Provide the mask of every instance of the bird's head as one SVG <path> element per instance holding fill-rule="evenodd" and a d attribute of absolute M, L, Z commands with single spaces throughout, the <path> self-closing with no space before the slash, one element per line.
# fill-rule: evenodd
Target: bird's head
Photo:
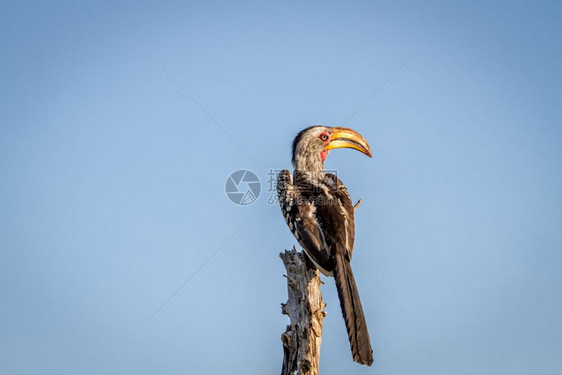
<path fill-rule="evenodd" d="M 338 148 L 351 148 L 359 151 L 370 157 L 372 156 L 369 144 L 359 133 L 349 128 L 341 127 L 311 126 L 301 131 L 295 138 L 293 142 L 292 153 L 292 162 L 296 170 L 323 171 L 324 167 L 324 162 L 327 157 L 330 150 Z"/>

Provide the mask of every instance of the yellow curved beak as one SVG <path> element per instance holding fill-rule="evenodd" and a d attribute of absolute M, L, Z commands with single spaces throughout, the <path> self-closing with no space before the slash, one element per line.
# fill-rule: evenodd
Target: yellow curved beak
<path fill-rule="evenodd" d="M 331 139 L 325 149 L 328 150 L 339 148 L 351 148 L 359 151 L 368 156 L 368 157 L 372 157 L 371 149 L 368 143 L 362 135 L 353 130 L 349 128 L 339 127 L 334 127 L 332 132 Z"/>

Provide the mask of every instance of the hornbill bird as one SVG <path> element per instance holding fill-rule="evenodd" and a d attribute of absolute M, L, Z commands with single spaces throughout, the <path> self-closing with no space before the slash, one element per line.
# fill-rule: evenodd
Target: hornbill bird
<path fill-rule="evenodd" d="M 342 311 L 350 342 L 353 361 L 371 366 L 374 359 L 365 318 L 350 263 L 353 251 L 355 233 L 354 216 L 354 208 L 347 189 L 337 176 L 324 171 L 324 162 L 330 150 L 338 148 L 352 148 L 372 157 L 370 147 L 365 139 L 358 133 L 352 129 L 340 127 L 312 126 L 301 131 L 293 141 L 292 150 L 293 175 L 287 169 L 279 173 L 277 184 L 277 193 L 282 212 L 289 227 L 310 260 L 325 275 L 334 277 Z"/>

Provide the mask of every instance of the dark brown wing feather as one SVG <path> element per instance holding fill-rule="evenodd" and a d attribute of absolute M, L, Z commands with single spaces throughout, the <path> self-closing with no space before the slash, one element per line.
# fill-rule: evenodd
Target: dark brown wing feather
<path fill-rule="evenodd" d="M 316 207 L 310 202 L 309 198 L 302 194 L 302 189 L 296 187 L 293 183 L 293 178 L 291 174 L 288 170 L 283 170 L 278 177 L 277 189 L 279 202 L 281 209 L 288 226 L 307 254 L 315 263 L 321 267 L 324 273 L 330 273 L 333 267 L 329 251 L 325 241 L 324 235 L 316 219 Z"/>

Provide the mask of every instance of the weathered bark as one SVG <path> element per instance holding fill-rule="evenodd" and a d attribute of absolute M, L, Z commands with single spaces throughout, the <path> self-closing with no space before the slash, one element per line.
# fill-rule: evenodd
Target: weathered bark
<path fill-rule="evenodd" d="M 279 254 L 287 270 L 288 298 L 287 303 L 282 304 L 282 313 L 289 316 L 290 324 L 281 336 L 284 352 L 283 365 L 281 375 L 318 375 L 323 319 L 327 313 L 323 310 L 326 305 L 322 300 L 319 272 L 305 255 L 294 248 L 290 251 Z"/>

